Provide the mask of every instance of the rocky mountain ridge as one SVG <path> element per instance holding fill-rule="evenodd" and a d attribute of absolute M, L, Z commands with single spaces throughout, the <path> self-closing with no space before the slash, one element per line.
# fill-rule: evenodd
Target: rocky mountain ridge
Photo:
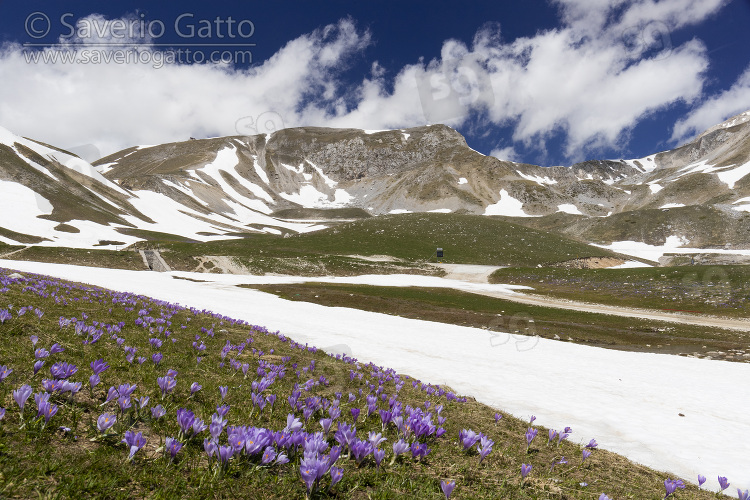
<path fill-rule="evenodd" d="M 34 205 L 32 225 L 0 219 L 0 242 L 23 242 L 18 235 L 48 240 L 42 244 L 76 244 L 87 246 L 109 241 L 125 244 L 164 233 L 201 241 L 254 232 L 284 233 L 319 229 L 314 223 L 281 219 L 273 214 L 304 209 L 357 208 L 372 215 L 409 212 L 447 212 L 513 217 L 526 224 L 561 231 L 588 241 L 607 243 L 619 238 L 657 243 L 670 236 L 683 236 L 694 244 L 744 247 L 748 233 L 743 233 L 750 207 L 750 111 L 711 128 L 684 146 L 634 160 L 590 160 L 567 167 L 546 167 L 501 160 L 473 151 L 458 132 L 443 125 L 384 131 L 306 127 L 280 130 L 270 135 L 234 136 L 128 148 L 89 164 L 70 153 L 3 131 L 0 135 L 0 192 Z M 705 218 L 733 233 L 715 238 L 714 228 L 702 228 Z M 56 221 L 56 226 L 38 225 L 37 220 Z M 691 234 L 668 234 L 671 227 Z M 650 221 L 660 220 L 659 231 Z M 711 233 L 711 239 L 696 236 Z"/>

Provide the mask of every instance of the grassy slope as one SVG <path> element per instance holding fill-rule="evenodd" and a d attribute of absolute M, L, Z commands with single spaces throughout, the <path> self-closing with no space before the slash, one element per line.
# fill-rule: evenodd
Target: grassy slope
<path fill-rule="evenodd" d="M 689 311 L 731 317 L 747 317 L 750 307 L 750 266 L 703 266 L 698 265 L 664 268 L 603 269 L 595 270 L 561 269 L 500 269 L 491 275 L 490 282 L 528 285 L 534 288 L 532 292 L 563 298 L 630 307 Z"/>
<path fill-rule="evenodd" d="M 510 341 L 505 333 L 495 334 L 491 331 L 515 333 L 615 349 L 643 351 L 705 357 L 710 351 L 712 359 L 725 359 L 750 362 L 743 354 L 748 353 L 748 335 L 742 332 L 709 329 L 702 327 L 636 319 L 527 305 L 491 297 L 447 289 L 434 289 L 337 284 L 306 283 L 291 285 L 246 285 L 290 300 L 311 302 L 334 307 L 347 307 L 411 318 L 487 329 L 490 342 Z M 527 348 L 535 341 L 523 339 Z"/>
<path fill-rule="evenodd" d="M 295 345 L 287 339 L 224 318 L 154 302 L 147 298 L 114 294 L 101 289 L 69 285 L 56 280 L 38 281 L 32 277 L 0 285 L 0 309 L 10 309 L 13 317 L 0 325 L 0 361 L 14 370 L 0 385 L 0 401 L 8 410 L 0 424 L 0 493 L 3 497 L 210 498 L 303 498 L 305 489 L 298 473 L 299 455 L 292 455 L 290 464 L 261 466 L 257 459 L 233 457 L 224 473 L 208 462 L 201 443 L 206 432 L 187 442 L 172 464 L 160 448 L 166 436 L 177 436 L 176 409 L 188 408 L 206 421 L 221 402 L 218 387 L 228 386 L 229 425 L 255 425 L 277 430 L 283 428 L 290 408 L 286 400 L 295 383 L 324 376 L 330 384 L 313 386 L 305 395 L 333 399 L 336 392 L 343 392 L 341 421 L 351 422 L 350 407 L 364 407 L 364 394 L 350 404 L 345 394 L 369 391 L 367 384 L 378 380 L 376 367 L 354 365 Z M 404 405 L 444 404 L 446 436 L 427 440 L 432 453 L 420 461 L 404 456 L 390 466 L 390 444 L 398 438 L 393 425 L 385 429 L 387 457 L 379 470 L 369 457 L 359 467 L 344 455 L 336 464 L 344 469 L 343 481 L 328 491 L 329 477 L 323 478 L 318 498 L 443 498 L 438 486 L 441 479 L 452 478 L 459 483 L 452 498 L 571 498 L 592 499 L 604 492 L 614 498 L 662 498 L 665 476 L 600 449 L 581 467 L 581 447 L 566 441 L 559 448 L 546 446 L 546 431 L 542 427 L 528 454 L 523 436 L 529 424 L 506 415 L 495 425 L 492 409 L 471 401 L 462 403 L 426 393 L 401 374 L 406 383 L 397 396 Z M 73 397 L 51 396 L 59 411 L 44 428 L 35 416 L 34 397 L 27 402 L 23 427 L 10 391 L 27 382 L 39 391 L 41 378 L 49 375 L 49 367 L 59 360 L 75 364 L 79 370 L 69 380 L 84 382 L 84 389 Z M 96 439 L 95 419 L 104 411 L 120 413 L 115 402 L 105 403 L 107 387 L 124 383 L 137 384 L 133 398 L 150 396 L 149 408 L 162 403 L 168 411 L 163 419 L 153 419 L 149 410 L 121 413 L 110 437 Z M 250 384 L 262 362 L 285 366 L 286 375 L 273 383 L 266 393 L 278 395 L 274 410 L 253 411 L 250 402 Z M 125 340 L 122 346 L 105 334 L 97 343 L 84 345 L 72 326 L 59 327 L 58 317 L 84 319 L 87 325 L 125 323 L 118 336 Z M 463 452 L 455 439 L 462 427 L 484 432 L 496 442 L 494 449 L 480 466 L 476 453 Z M 39 336 L 38 348 L 58 343 L 66 350 L 50 356 L 39 374 L 33 375 L 34 348 L 29 336 Z M 119 442 L 125 429 L 142 432 L 148 441 L 129 463 L 126 447 Z M 101 375 L 102 382 L 91 394 L 88 389 L 89 362 L 102 357 L 112 366 Z M 177 370 L 177 387 L 162 399 L 156 381 L 170 369 Z M 134 323 L 142 308 L 148 316 L 166 320 L 159 327 L 173 332 L 168 337 L 152 323 L 152 332 Z M 360 418 L 357 424 L 360 439 L 370 430 L 381 431 L 379 417 Z M 149 357 L 157 350 L 149 345 L 149 338 L 161 338 L 163 359 L 157 367 Z M 230 350 L 222 368 L 220 350 L 227 343 L 250 342 L 243 351 Z M 125 359 L 124 346 L 134 347 L 147 359 L 142 365 Z M 207 347 L 198 364 L 192 341 L 198 336 Z M 229 359 L 249 364 L 248 378 L 229 366 Z M 522 483 L 519 472 L 522 462 L 534 465 L 530 476 Z M 683 494 L 694 498 L 713 497 L 690 486 Z M 384 394 L 395 394 L 394 378 L 383 381 Z M 40 319 L 32 310 L 18 316 L 21 304 L 44 312 Z M 188 386 L 195 381 L 204 387 L 191 399 Z M 570 461 L 550 471 L 550 464 L 565 455 Z M 318 411 L 307 426 L 317 431 Z M 587 441 L 591 437 L 573 435 L 577 441 Z M 314 371 L 309 371 L 312 359 L 317 363 Z"/>
<path fill-rule="evenodd" d="M 200 244 L 172 244 L 165 246 L 177 255 L 229 255 L 249 258 L 263 252 L 272 255 L 305 256 L 312 255 L 387 255 L 410 261 L 429 261 L 437 246 L 443 248 L 445 253 L 444 262 L 473 264 L 534 266 L 558 262 L 580 257 L 599 256 L 613 256 L 611 252 L 567 238 L 482 216 L 447 214 L 427 214 L 422 213 L 383 216 L 337 225 L 328 229 L 284 238 L 262 235 L 240 240 Z"/>

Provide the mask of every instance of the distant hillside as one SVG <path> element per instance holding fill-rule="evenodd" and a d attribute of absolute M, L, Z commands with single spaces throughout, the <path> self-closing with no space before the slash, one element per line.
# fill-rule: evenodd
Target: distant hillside
<path fill-rule="evenodd" d="M 124 245 L 147 238 L 205 241 L 260 233 L 289 234 L 318 230 L 329 223 L 315 221 L 412 212 L 435 212 L 513 217 L 524 225 L 557 232 L 582 240 L 603 243 L 627 239 L 656 243 L 674 235 L 693 246 L 748 247 L 747 217 L 750 205 L 750 111 L 707 130 L 688 144 L 636 160 L 592 160 L 565 167 L 544 167 L 501 160 L 472 151 L 458 132 L 442 124 L 387 132 L 307 127 L 281 130 L 271 135 L 225 137 L 129 148 L 89 164 L 68 152 L 0 130 L 0 189 L 5 216 L 0 217 L 0 242 L 83 247 Z"/>

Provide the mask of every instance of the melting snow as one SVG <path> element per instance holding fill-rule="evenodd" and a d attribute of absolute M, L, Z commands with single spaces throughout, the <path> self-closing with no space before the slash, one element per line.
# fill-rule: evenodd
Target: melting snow
<path fill-rule="evenodd" d="M 659 208 L 664 209 L 675 208 L 684 207 L 685 205 L 681 203 L 670 203 L 663 205 Z"/>
<path fill-rule="evenodd" d="M 517 170 L 518 175 L 527 180 L 533 181 L 540 185 L 546 185 L 544 184 L 550 185 L 557 184 L 557 181 L 546 176 L 542 177 L 537 175 L 531 175 L 525 174 Z"/>
<path fill-rule="evenodd" d="M 748 162 L 743 165 L 736 167 L 732 169 L 722 171 L 717 173 L 718 178 L 723 182 L 727 184 L 730 189 L 733 189 L 737 181 L 741 179 L 750 174 L 750 162 Z"/>
<path fill-rule="evenodd" d="M 523 204 L 521 201 L 516 199 L 509 195 L 505 189 L 500 190 L 500 200 L 494 204 L 488 205 L 485 210 L 484 215 L 498 215 L 522 217 L 533 217 L 525 213 L 522 208 Z"/>
<path fill-rule="evenodd" d="M 648 185 L 650 190 L 652 194 L 655 194 L 662 190 L 663 188 L 662 186 L 656 183 L 649 183 Z"/>
<path fill-rule="evenodd" d="M 257 157 L 253 157 L 253 163 L 254 169 L 257 175 L 268 185 L 270 181 L 267 174 L 261 167 L 258 162 Z"/>
<path fill-rule="evenodd" d="M 558 205 L 558 212 L 562 212 L 571 214 L 580 215 L 584 215 L 575 205 L 571 204 L 560 204 L 562 205 Z"/>
<path fill-rule="evenodd" d="M 460 177 L 458 181 L 458 184 L 461 185 L 468 183 L 468 180 L 466 178 L 462 177 Z"/>

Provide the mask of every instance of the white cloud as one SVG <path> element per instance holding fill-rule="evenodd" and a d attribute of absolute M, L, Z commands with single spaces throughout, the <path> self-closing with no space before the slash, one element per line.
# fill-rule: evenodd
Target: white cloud
<path fill-rule="evenodd" d="M 493 149 L 489 155 L 497 158 L 501 160 L 517 162 L 521 161 L 518 154 L 512 146 L 506 147 Z"/>
<path fill-rule="evenodd" d="M 750 66 L 748 66 L 733 85 L 728 89 L 704 101 L 684 118 L 676 123 L 673 131 L 672 140 L 676 142 L 683 142 L 734 115 L 750 110 Z"/>
<path fill-rule="evenodd" d="M 236 133 L 235 121 L 272 111 L 275 126 L 315 125 L 372 129 L 403 128 L 437 121 L 459 127 L 469 119 L 491 125 L 513 126 L 513 140 L 543 152 L 549 139 L 562 132 L 567 156 L 574 160 L 597 148 L 625 146 L 628 132 L 643 118 L 680 101 L 691 102 L 701 96 L 708 60 L 704 46 L 698 39 L 673 47 L 669 31 L 703 21 L 723 5 L 725 0 L 643 0 L 607 2 L 600 0 L 554 0 L 560 11 L 560 27 L 511 41 L 502 40 L 499 25 L 489 24 L 479 29 L 470 47 L 457 40 L 444 41 L 440 58 L 430 61 L 420 60 L 396 70 L 392 82 L 385 79 L 389 73 L 375 60 L 370 71 L 355 87 L 341 84 L 342 73 L 350 56 L 362 54 L 371 41 L 370 33 L 358 30 L 352 20 L 343 20 L 290 41 L 268 60 L 248 70 L 225 64 L 211 65 L 165 64 L 157 70 L 150 64 L 63 64 L 26 63 L 21 46 L 5 45 L 0 53 L 0 74 L 14 76 L 0 80 L 0 123 L 13 131 L 65 147 L 92 142 L 105 154 L 128 146 Z M 145 45 L 139 51 L 155 56 L 157 50 Z"/>

